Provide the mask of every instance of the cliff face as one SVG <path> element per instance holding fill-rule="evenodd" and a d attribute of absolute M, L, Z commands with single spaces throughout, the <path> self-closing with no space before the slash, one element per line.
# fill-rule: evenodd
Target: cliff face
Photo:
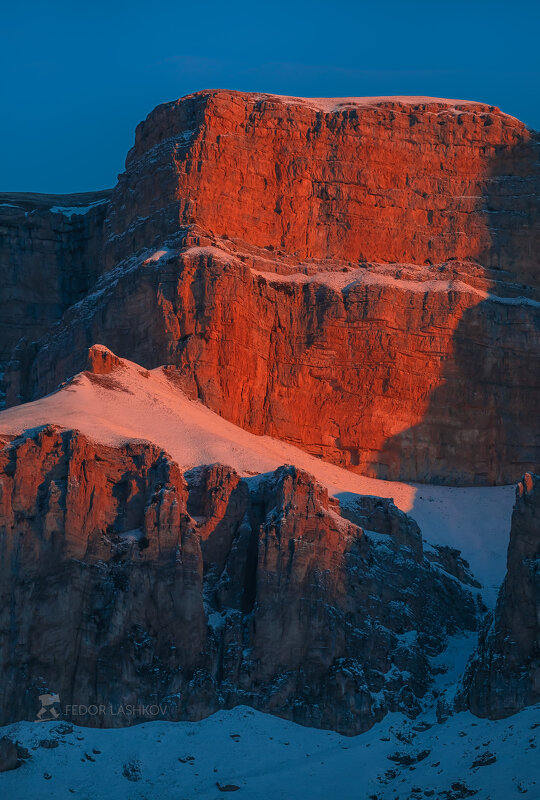
<path fill-rule="evenodd" d="M 538 283 L 534 244 L 538 244 L 538 204 L 538 148 L 530 131 L 521 123 L 492 107 L 477 103 L 381 98 L 346 101 L 319 101 L 219 91 L 203 92 L 157 107 L 137 129 L 135 145 L 127 157 L 126 170 L 113 194 L 109 225 L 113 263 L 140 247 L 151 246 L 152 236 L 175 233 L 179 226 L 196 226 L 215 235 L 262 248 L 282 251 L 298 259 L 338 259 L 354 263 L 372 261 L 425 264 L 442 262 L 449 258 L 478 259 L 483 266 L 511 270 L 525 282 Z"/>
<path fill-rule="evenodd" d="M 540 309 L 536 304 L 478 296 L 478 290 L 462 282 L 463 267 L 448 264 L 433 279 L 428 271 L 409 268 L 400 274 L 369 268 L 301 281 L 255 272 L 233 255 L 208 247 L 158 254 L 154 260 L 142 258 L 103 276 L 95 293 L 65 314 L 62 323 L 45 339 L 29 370 L 12 362 L 12 388 L 20 377 L 43 394 L 85 367 L 87 345 L 97 341 L 149 368 L 161 364 L 177 364 L 187 389 L 214 410 L 246 429 L 283 438 L 333 462 L 376 477 L 462 483 L 510 483 L 517 473 L 539 461 L 540 351 L 537 347 Z"/>
<path fill-rule="evenodd" d="M 505 717 L 540 701 L 540 476 L 526 474 L 518 485 L 511 529 L 507 563 L 507 574 L 500 591 L 495 612 L 481 636 L 478 649 L 468 666 L 461 697 L 461 705 L 466 705 L 477 715 L 494 719 Z"/>
<path fill-rule="evenodd" d="M 62 705 L 162 703 L 167 719 L 199 719 L 220 708 L 243 703 L 307 724 L 353 734 L 366 729 L 389 710 L 399 709 L 415 717 L 433 676 L 430 659 L 444 648 L 447 635 L 476 627 L 474 600 L 465 586 L 424 556 L 418 526 L 389 502 L 365 497 L 343 518 L 336 502 L 307 474 L 288 466 L 267 475 L 243 478 L 222 464 L 182 472 L 166 454 L 147 442 L 133 442 L 118 448 L 96 445 L 78 433 L 48 426 L 6 443 L 0 454 L 0 531 L 2 554 L 0 625 L 2 668 L 1 721 L 35 717 L 38 694 L 59 693 Z M 79 721 L 105 725 L 121 724 L 119 716 L 106 715 Z M 367 534 L 354 523 L 355 518 L 371 525 Z"/>
<path fill-rule="evenodd" d="M 104 192 L 59 196 L 35 195 L 23 193 L 0 194 L 0 262 L 2 266 L 2 280 L 0 288 L 0 303 L 2 310 L 0 321 L 0 374 L 21 339 L 29 343 L 37 340 L 59 321 L 66 309 L 86 295 L 100 273 L 102 261 L 102 231 L 110 192 Z M 22 350 L 26 351 L 29 345 L 21 345 Z M 0 396 L 0 409 L 3 405 L 3 396 Z"/>
<path fill-rule="evenodd" d="M 336 463 L 377 477 L 458 483 L 508 483 L 540 462 L 539 278 L 537 269 L 539 172 L 537 138 L 523 124 L 492 107 L 474 103 L 417 100 L 310 101 L 227 92 L 203 92 L 157 108 L 137 130 L 136 141 L 108 207 L 99 278 L 86 298 L 66 311 L 59 325 L 35 343 L 22 343 L 5 370 L 7 405 L 39 397 L 84 367 L 87 350 L 96 340 L 147 368 L 166 363 L 178 366 L 188 389 L 212 409 L 249 430 L 283 438 Z"/>

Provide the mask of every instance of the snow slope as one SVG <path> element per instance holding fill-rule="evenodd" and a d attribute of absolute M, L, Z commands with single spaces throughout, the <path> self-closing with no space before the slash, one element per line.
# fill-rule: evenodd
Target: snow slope
<path fill-rule="evenodd" d="M 0 729 L 0 735 L 10 735 L 30 750 L 31 758 L 18 769 L 0 775 L 0 793 L 7 798 L 78 798 L 82 800 L 131 798 L 169 800 L 218 800 L 226 786 L 235 798 L 254 800 L 369 800 L 403 800 L 431 796 L 450 799 L 475 796 L 480 800 L 509 800 L 523 796 L 533 800 L 540 798 L 540 761 L 537 755 L 540 707 L 532 707 L 511 718 L 497 721 L 482 720 L 463 712 L 422 732 L 423 718 L 413 721 L 392 713 L 367 733 L 350 739 L 328 731 L 311 729 L 240 706 L 230 711 L 222 711 L 199 723 L 155 721 L 125 729 L 93 729 L 73 727 L 71 732 L 59 735 L 56 723 L 21 722 Z M 55 739 L 59 744 L 54 748 L 40 746 L 39 741 Z M 494 762 L 472 767 L 476 760 L 490 761 Z"/>
<path fill-rule="evenodd" d="M 426 539 L 433 543 L 452 545 L 461 550 L 476 576 L 489 590 L 486 600 L 491 603 L 504 576 L 514 487 L 458 488 L 385 481 L 361 476 L 318 459 L 291 445 L 267 436 L 256 436 L 227 421 L 200 403 L 189 399 L 163 368 L 147 371 L 130 361 L 123 361 L 121 366 L 105 376 L 81 373 L 60 390 L 37 401 L 3 411 L 0 415 L 0 434 L 17 435 L 28 429 L 48 423 L 76 429 L 102 443 L 115 445 L 132 438 L 150 440 L 166 450 L 181 467 L 188 468 L 201 464 L 220 462 L 231 466 L 244 475 L 269 472 L 286 463 L 294 464 L 312 474 L 344 503 L 355 494 L 368 494 L 392 498 L 398 507 L 416 518 Z"/>

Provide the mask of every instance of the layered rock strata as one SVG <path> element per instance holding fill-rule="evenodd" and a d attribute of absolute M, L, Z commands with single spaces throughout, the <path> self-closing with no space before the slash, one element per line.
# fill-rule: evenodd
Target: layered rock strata
<path fill-rule="evenodd" d="M 367 267 L 329 279 L 324 273 L 304 282 L 253 271 L 239 259 L 213 246 L 140 258 L 104 276 L 91 295 L 69 310 L 51 335 L 42 340 L 35 360 L 13 360 L 9 374 L 11 398 L 17 385 L 41 387 L 27 397 L 46 393 L 85 367 L 87 348 L 99 340 L 116 353 L 149 367 L 176 364 L 190 393 L 231 421 L 255 433 L 282 438 L 335 463 L 375 477 L 466 484 L 508 483 L 540 461 L 540 346 L 540 304 L 482 294 L 462 281 L 463 267 L 447 264 L 433 278 L 427 269 L 399 273 Z"/>
<path fill-rule="evenodd" d="M 127 158 L 126 169 L 113 193 L 108 221 L 107 253 L 110 267 L 142 247 L 149 247 L 170 235 L 195 226 L 210 234 L 296 259 L 335 259 L 350 262 L 440 263 L 450 258 L 477 260 L 484 267 L 506 270 L 538 286 L 536 255 L 538 242 L 538 140 L 524 124 L 493 107 L 478 103 L 420 98 L 366 98 L 323 101 L 208 90 L 157 107 L 137 129 L 135 143 Z"/>

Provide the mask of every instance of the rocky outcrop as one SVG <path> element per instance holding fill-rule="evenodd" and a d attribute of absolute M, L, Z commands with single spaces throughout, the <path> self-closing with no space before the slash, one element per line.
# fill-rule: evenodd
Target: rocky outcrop
<path fill-rule="evenodd" d="M 32 352 L 32 344 L 59 321 L 64 311 L 86 295 L 100 273 L 102 265 L 102 231 L 108 205 L 109 191 L 70 195 L 44 195 L 24 193 L 0 193 L 0 262 L 2 266 L 2 283 L 0 289 L 0 374 L 22 338 L 18 357 L 23 358 Z M 0 398 L 0 408 L 3 407 L 3 392 Z M 3 383 L 0 376 L 0 392 Z"/>
<path fill-rule="evenodd" d="M 89 348 L 87 359 L 87 371 L 93 375 L 107 375 L 117 369 L 125 366 L 125 363 L 107 348 L 101 345 L 96 344 Z"/>
<path fill-rule="evenodd" d="M 97 341 L 147 368 L 175 364 L 187 389 L 219 414 L 250 431 L 280 437 L 326 459 L 362 473 L 385 478 L 467 484 L 509 483 L 540 463 L 540 352 L 537 345 L 540 310 L 537 267 L 539 174 L 537 137 L 521 123 L 490 106 L 450 101 L 311 101 L 229 92 L 203 92 L 157 108 L 137 130 L 136 141 L 108 207 L 100 276 L 87 297 L 66 311 L 60 324 L 36 342 L 22 342 L 5 371 L 7 405 L 42 396 L 85 367 L 87 349 Z"/>
<path fill-rule="evenodd" d="M 478 649 L 468 666 L 460 697 L 460 707 L 466 707 L 479 716 L 495 719 L 505 717 L 540 701 L 540 476 L 526 474 L 518 484 L 508 551 L 507 574 L 500 591 L 495 611 L 481 635 Z"/>
<path fill-rule="evenodd" d="M 18 742 L 14 741 L 7 736 L 3 736 L 0 740 L 0 773 L 13 770 L 24 764 L 26 759 L 31 758 L 27 749 L 20 746 Z"/>
<path fill-rule="evenodd" d="M 369 534 L 339 513 L 339 507 L 308 474 L 287 465 L 268 475 L 243 478 L 224 465 L 201 466 L 183 474 L 164 452 L 146 442 L 130 442 L 118 448 L 97 445 L 78 433 L 48 426 L 7 442 L 0 452 L 0 543 L 2 559 L 0 610 L 1 722 L 35 717 L 42 694 L 59 694 L 61 710 L 70 717 L 70 706 L 104 705 L 103 714 L 76 718 L 90 725 L 116 725 L 144 719 L 144 712 L 129 719 L 107 711 L 122 705 L 160 704 L 167 719 L 199 719 L 218 709 L 242 703 L 312 726 L 329 727 L 350 735 L 366 729 L 392 709 L 416 715 L 433 675 L 429 659 L 444 648 L 447 635 L 476 627 L 476 604 L 466 587 L 425 557 L 416 524 L 388 503 L 373 515 Z"/>

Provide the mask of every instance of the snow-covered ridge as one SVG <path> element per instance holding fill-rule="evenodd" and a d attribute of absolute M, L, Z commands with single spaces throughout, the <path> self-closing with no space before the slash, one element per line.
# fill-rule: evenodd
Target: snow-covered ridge
<path fill-rule="evenodd" d="M 27 217 L 35 212 L 65 213 L 69 215 L 76 213 L 85 214 L 92 208 L 106 204 L 110 201 L 112 190 L 103 190 L 99 191 L 65 194 L 54 194 L 23 192 L 0 192 L 0 209 L 24 212 Z"/>
<path fill-rule="evenodd" d="M 327 114 L 338 113 L 350 108 L 371 108 L 381 106 L 392 106 L 394 110 L 399 110 L 399 106 L 419 109 L 428 113 L 443 113 L 452 112 L 456 114 L 471 113 L 496 113 L 513 121 L 517 121 L 515 117 L 500 111 L 497 107 L 477 101 L 426 96 L 372 96 L 360 97 L 356 96 L 328 98 L 323 97 L 309 98 L 262 93 L 245 95 L 255 101 L 275 102 L 290 105 L 297 105 L 307 107 Z"/>
<path fill-rule="evenodd" d="M 248 92 L 220 89 L 205 89 L 168 102 L 160 105 L 154 111 L 161 108 L 174 107 L 188 99 L 223 96 L 247 102 L 256 103 L 260 102 L 301 106 L 325 113 L 338 113 L 348 108 L 371 108 L 379 106 L 391 107 L 393 111 L 399 111 L 400 106 L 410 109 L 415 107 L 428 113 L 444 113 L 449 111 L 457 114 L 468 113 L 494 113 L 515 121 L 514 117 L 503 112 L 497 107 L 485 102 L 452 98 L 415 95 L 363 96 L 333 97 L 302 97 L 260 92 Z"/>
<path fill-rule="evenodd" d="M 261 100 L 274 100 L 290 104 L 306 105 L 330 113 L 341 109 L 346 106 L 361 107 L 367 107 L 395 103 L 412 106 L 425 105 L 441 105 L 445 107 L 477 107 L 481 104 L 475 101 L 427 96 L 365 96 L 333 97 L 301 97 L 280 95 L 276 94 L 261 93 L 254 95 L 254 99 Z"/>

